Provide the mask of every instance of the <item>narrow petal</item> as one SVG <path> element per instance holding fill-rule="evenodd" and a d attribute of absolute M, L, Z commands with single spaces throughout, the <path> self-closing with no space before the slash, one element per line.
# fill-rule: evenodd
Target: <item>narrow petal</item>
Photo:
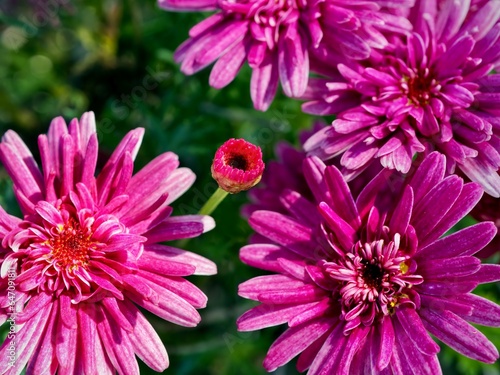
<path fill-rule="evenodd" d="M 497 233 L 497 228 L 492 222 L 483 222 L 466 228 L 459 231 L 434 242 L 420 249 L 417 254 L 418 258 L 430 260 L 433 259 L 450 259 L 456 257 L 473 255 L 486 246 L 493 238 Z"/>
<path fill-rule="evenodd" d="M 122 303 L 125 309 L 127 309 L 131 315 L 135 316 L 135 325 L 132 333 L 129 334 L 130 339 L 133 349 L 139 358 L 152 369 L 158 372 L 163 372 L 169 365 L 169 361 L 167 352 L 159 336 L 151 325 L 137 308 L 131 303 L 127 301 L 123 301 Z"/>
<path fill-rule="evenodd" d="M 144 234 L 147 239 L 147 243 L 150 244 L 166 241 L 170 241 L 179 239 L 196 237 L 203 233 L 207 232 L 215 227 L 215 221 L 210 216 L 200 215 L 185 215 L 183 216 L 175 216 L 168 218 Z"/>
<path fill-rule="evenodd" d="M 335 373 L 344 350 L 348 338 L 343 333 L 344 324 L 338 323 L 332 331 L 319 351 L 312 364 L 308 372 L 315 375 L 324 373 L 326 374 Z"/>
<path fill-rule="evenodd" d="M 485 326 L 496 327 L 500 327 L 500 306 L 495 303 L 484 298 L 483 297 L 471 294 L 463 294 L 455 297 L 455 300 L 460 303 L 466 304 L 472 308 L 472 313 L 467 315 L 459 315 L 467 321 Z"/>
<path fill-rule="evenodd" d="M 281 305 L 267 304 L 262 304 L 247 311 L 237 319 L 237 326 L 239 331 L 251 331 L 278 325 L 288 322 L 299 313 L 308 309 L 317 303 L 313 302 L 312 303 L 304 304 L 299 306 L 296 304 L 285 304 Z"/>
<path fill-rule="evenodd" d="M 253 69 L 251 80 L 251 85 L 250 90 L 251 96 L 255 109 L 263 111 L 267 110 L 275 96 L 278 84 L 278 65 L 274 55 L 267 54 L 260 66 Z"/>
<path fill-rule="evenodd" d="M 425 239 L 427 236 L 441 220 L 453 205 L 461 193 L 463 184 L 461 179 L 456 176 L 449 176 L 430 190 L 428 194 L 418 203 L 415 204 L 414 211 L 411 223 L 415 229 L 420 239 Z"/>
<path fill-rule="evenodd" d="M 296 22 L 288 25 L 287 30 L 279 42 L 278 49 L 278 63 L 280 79 L 284 94 L 290 97 L 298 97 L 302 95 L 306 89 L 309 73 L 309 61 L 306 43 L 304 41 L 298 33 Z"/>
<path fill-rule="evenodd" d="M 406 186 L 402 196 L 399 201 L 394 211 L 390 221 L 389 227 L 393 233 L 398 233 L 402 234 L 406 232 L 408 226 L 412 215 L 413 203 L 413 190 L 410 185 Z"/>
<path fill-rule="evenodd" d="M 397 349 L 399 359 L 400 359 L 403 371 L 403 374 L 436 375 L 441 375 L 442 373 L 440 365 L 436 355 L 426 355 L 421 352 L 407 334 L 397 319 L 394 319 L 393 321 L 397 339 L 395 345 Z M 395 360 L 396 355 L 394 357 Z"/>
<path fill-rule="evenodd" d="M 462 319 L 449 311 L 444 311 L 439 313 L 426 309 L 420 309 L 420 315 L 427 330 L 443 342 L 465 356 L 487 363 L 493 363 L 498 359 L 499 353 L 493 344 L 479 331 Z"/>
<path fill-rule="evenodd" d="M 328 166 L 325 171 L 325 181 L 330 191 L 330 195 L 333 203 L 332 207 L 352 228 L 357 229 L 361 226 L 361 221 L 353 198 L 348 185 L 339 170 L 333 166 Z"/>
<path fill-rule="evenodd" d="M 435 186 L 444 178 L 446 162 L 444 155 L 437 152 L 433 152 L 426 157 L 413 176 L 410 183 L 414 190 L 414 198 L 415 204 L 419 203 L 422 198 Z"/>
<path fill-rule="evenodd" d="M 246 55 L 245 45 L 243 41 L 236 44 L 232 49 L 228 51 L 217 60 L 212 69 L 209 79 L 210 86 L 220 89 L 228 85 L 236 76 L 245 62 Z"/>
<path fill-rule="evenodd" d="M 242 297 L 257 300 L 259 295 L 264 292 L 272 291 L 276 292 L 292 290 L 308 285 L 301 281 L 285 275 L 267 275 L 253 278 L 239 285 L 238 290 L 238 294 Z"/>
<path fill-rule="evenodd" d="M 423 276 L 425 280 L 459 280 L 465 276 L 471 275 L 479 271 L 481 261 L 477 258 L 469 256 L 464 256 L 462 257 L 456 257 L 452 258 L 427 260 L 423 259 L 419 262 L 419 273 Z"/>
<path fill-rule="evenodd" d="M 304 226 L 298 222 L 279 213 L 268 211 L 256 211 L 251 216 L 249 220 L 250 226 L 258 233 L 288 248 L 298 254 L 306 258 L 311 258 L 314 254 L 313 250 L 315 245 L 311 229 Z"/>
<path fill-rule="evenodd" d="M 353 247 L 358 238 L 355 230 L 339 216 L 325 203 L 321 202 L 318 207 L 320 212 L 328 225 L 328 228 L 332 231 L 342 248 L 347 251 Z"/>
<path fill-rule="evenodd" d="M 457 223 L 472 210 L 482 196 L 483 192 L 482 188 L 477 183 L 466 183 L 463 187 L 455 203 L 447 212 L 440 221 L 425 238 L 421 238 L 419 234 L 420 246 L 423 247 L 436 240 L 455 225 Z"/>
<path fill-rule="evenodd" d="M 326 318 L 304 323 L 303 325 L 287 329 L 272 345 L 269 350 L 263 365 L 266 370 L 270 372 L 287 363 L 293 358 L 300 353 L 331 328 L 332 324 L 331 320 Z"/>
<path fill-rule="evenodd" d="M 213 262 L 197 254 L 184 250 L 164 245 L 152 244 L 145 246 L 145 251 L 149 251 L 155 253 L 155 255 L 163 259 L 167 259 L 172 261 L 191 265 L 196 268 L 194 275 L 213 275 L 217 273 L 217 267 Z"/>
<path fill-rule="evenodd" d="M 439 347 L 431 338 L 427 332 L 417 312 L 412 308 L 403 308 L 396 309 L 396 317 L 408 336 L 413 342 L 416 348 L 425 355 L 433 355 L 439 352 Z"/>

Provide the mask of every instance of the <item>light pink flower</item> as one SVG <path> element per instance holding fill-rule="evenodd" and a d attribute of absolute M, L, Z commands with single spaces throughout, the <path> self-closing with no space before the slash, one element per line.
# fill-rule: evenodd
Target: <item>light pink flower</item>
<path fill-rule="evenodd" d="M 407 32 L 411 26 L 405 18 L 393 13 L 394 9 L 407 9 L 413 4 L 414 0 L 390 1 L 319 0 L 159 0 L 159 6 L 167 10 L 186 11 L 218 10 L 218 12 L 190 29 L 189 39 L 179 47 L 175 54 L 175 59 L 182 63 L 181 70 L 187 75 L 193 74 L 217 60 L 210 75 L 210 85 L 220 89 L 232 82 L 246 60 L 253 70 L 250 90 L 255 109 L 267 110 L 274 97 L 280 80 L 285 95 L 292 97 L 302 96 L 306 88 L 309 74 L 309 53 L 316 48 L 323 55 L 340 55 L 348 58 L 361 59 L 369 57 L 371 48 L 383 48 L 388 45 L 384 32 Z"/>
<path fill-rule="evenodd" d="M 73 119 L 68 128 L 62 118 L 53 119 L 47 135 L 41 135 L 38 140 L 42 164 L 40 169 L 26 146 L 15 132 L 7 131 L 0 145 L 0 158 L 13 182 L 13 187 L 23 215 L 22 220 L 0 209 L 0 235 L 2 246 L 0 290 L 6 291 L 8 270 L 16 270 L 15 287 L 16 303 L 13 307 L 5 292 L 0 297 L 0 320 L 3 324 L 13 314 L 19 331 L 14 338 L 5 340 L 0 350 L 0 373 L 19 374 L 27 364 L 27 374 L 55 373 L 66 374 L 139 374 L 136 355 L 155 371 L 162 371 L 169 365 L 167 353 L 159 337 L 140 311 L 141 307 L 175 324 L 192 327 L 199 323 L 201 317 L 195 309 L 205 307 L 208 298 L 197 288 L 182 277 L 194 274 L 208 275 L 217 273 L 215 264 L 199 255 L 158 243 L 183 238 L 195 237 L 214 227 L 214 221 L 208 216 L 172 216 L 171 203 L 190 187 L 196 176 L 187 168 L 178 168 L 178 157 L 170 151 L 159 156 L 134 175 L 133 164 L 141 142 L 144 130 L 140 128 L 130 131 L 122 140 L 96 178 L 95 174 L 98 152 L 98 144 L 93 112 L 83 115 L 80 121 Z M 6 358 L 10 345 L 15 345 L 16 359 L 11 368 Z"/>

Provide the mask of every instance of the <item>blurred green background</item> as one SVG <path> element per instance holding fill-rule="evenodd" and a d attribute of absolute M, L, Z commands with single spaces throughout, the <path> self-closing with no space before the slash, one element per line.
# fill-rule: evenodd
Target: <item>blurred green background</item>
<path fill-rule="evenodd" d="M 279 94 L 266 114 L 253 110 L 249 92 L 250 70 L 247 66 L 232 84 L 220 91 L 208 87 L 209 69 L 187 78 L 173 61 L 173 50 L 187 38 L 189 28 L 205 18 L 206 14 L 167 13 L 159 9 L 155 1 L 109 0 L 70 1 L 66 0 L 39 1 L 23 2 L 0 0 L 0 134 L 9 129 L 16 130 L 36 154 L 36 136 L 46 131 L 52 118 L 62 116 L 68 120 L 92 109 L 96 115 L 101 154 L 103 161 L 128 131 L 139 126 L 146 128 L 143 144 L 136 161 L 136 171 L 161 152 L 172 151 L 180 156 L 181 165 L 192 169 L 198 177 L 194 187 L 174 204 L 174 214 L 195 214 L 216 187 L 210 176 L 211 160 L 217 147 L 230 137 L 242 137 L 262 147 L 266 160 L 272 159 L 275 143 L 281 139 L 296 144 L 299 131 L 309 127 L 313 119 L 300 112 L 300 103 Z M 262 273 L 244 265 L 238 259 L 239 248 L 245 244 L 252 231 L 238 212 L 247 199 L 244 193 L 227 198 L 213 215 L 218 225 L 214 230 L 188 243 L 185 247 L 217 262 L 219 273 L 214 277 L 190 277 L 209 297 L 208 307 L 201 311 L 202 323 L 195 329 L 179 327 L 147 314 L 162 338 L 169 353 L 171 364 L 166 374 L 189 375 L 199 374 L 256 375 L 266 373 L 261 365 L 268 348 L 284 327 L 277 327 L 251 333 L 237 333 L 235 319 L 254 304 L 237 296 L 237 284 Z M 474 362 L 445 349 L 440 353 L 444 374 L 500 374 L 500 365 L 489 366 Z M 1 204 L 11 212 L 17 212 L 5 171 L 0 171 Z M 498 284 L 480 289 L 481 294 L 497 299 L 500 294 Z M 278 370 L 275 374 L 297 374 L 294 362 Z M 500 333 L 490 329 L 487 334 L 500 348 Z M 141 371 L 145 374 L 155 373 L 141 363 Z"/>

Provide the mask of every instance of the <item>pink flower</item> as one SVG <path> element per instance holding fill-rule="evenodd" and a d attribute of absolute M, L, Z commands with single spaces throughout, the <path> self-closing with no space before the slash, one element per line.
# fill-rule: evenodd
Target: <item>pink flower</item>
<path fill-rule="evenodd" d="M 206 295 L 182 277 L 194 274 L 205 275 L 216 274 L 216 267 L 212 262 L 198 255 L 158 243 L 167 241 L 197 236 L 214 227 L 214 221 L 208 216 L 172 216 L 171 203 L 190 187 L 195 177 L 189 169 L 178 167 L 177 155 L 168 152 L 159 156 L 133 176 L 133 162 L 139 148 L 144 130 L 139 128 L 128 133 L 115 150 L 98 176 L 94 177 L 98 152 L 94 114 L 90 112 L 83 115 L 80 121 L 72 120 L 68 128 L 62 118 L 53 119 L 48 134 L 38 137 L 42 168 L 38 167 L 31 153 L 15 132 L 7 131 L 0 145 L 0 158 L 13 181 L 13 188 L 23 214 L 22 220 L 0 209 L 0 236 L 2 240 L 1 291 L 7 288 L 7 274 L 11 269 L 18 275 L 14 278 L 16 303 L 12 304 L 5 292 L 0 298 L 0 322 L 13 317 L 20 328 L 14 338 L 6 339 L 0 350 L 0 373 L 19 374 L 26 365 L 28 374 L 59 373 L 114 374 L 139 374 L 136 356 L 156 371 L 163 371 L 168 365 L 167 353 L 159 337 L 140 311 L 141 307 L 175 324 L 193 328 L 201 319 L 196 309 L 206 306 Z M 13 344 L 17 357 L 10 368 L 6 355 Z"/>
<path fill-rule="evenodd" d="M 500 178 L 496 171 L 500 166 L 499 141 L 500 75 L 490 74 L 500 63 L 500 50 L 498 41 L 500 37 L 500 8 L 496 0 L 477 2 L 474 12 L 465 4 L 451 0 L 439 1 L 418 1 L 413 12 L 414 31 L 405 41 L 393 38 L 394 44 L 382 51 L 375 51 L 367 61 L 349 64 L 339 64 L 331 69 L 332 79 L 320 79 L 312 82 L 305 97 L 312 100 L 304 105 L 304 111 L 317 114 L 339 114 L 331 126 L 312 136 L 304 145 L 309 154 L 325 159 L 341 154 L 345 177 L 350 178 L 365 168 L 374 158 L 378 158 L 383 166 L 407 173 L 417 152 L 427 154 L 436 149 L 447 157 L 447 171 L 452 174 L 457 166 L 472 180 L 480 183 L 488 194 L 500 197 Z"/>
<path fill-rule="evenodd" d="M 243 191 L 248 190 L 257 184 L 261 179 L 265 166 L 262 159 L 262 153 L 260 147 L 254 145 L 242 139 L 233 139 L 228 140 L 224 144 L 220 146 L 215 155 L 211 168 L 212 176 L 223 190 L 233 194 Z"/>
<path fill-rule="evenodd" d="M 333 166 L 326 167 L 316 156 L 304 161 L 304 176 L 312 194 L 311 199 L 286 189 L 280 197 L 288 212 L 255 211 L 248 221 L 256 233 L 251 244 L 241 248 L 240 259 L 251 266 L 270 271 L 271 275 L 257 277 L 240 284 L 239 295 L 261 303 L 238 318 L 238 330 L 249 331 L 286 323 L 288 329 L 271 345 L 264 362 L 265 369 L 272 372 L 298 355 L 297 367 L 299 371 L 309 370 L 309 375 L 328 374 L 440 374 L 441 370 L 436 353 L 440 350 L 429 334 L 467 357 L 492 364 L 498 357 L 498 351 L 490 341 L 469 323 L 500 327 L 500 306 L 470 293 L 478 284 L 500 280 L 500 265 L 482 264 L 473 255 L 487 244 L 497 231 L 491 222 L 477 224 L 448 236 L 441 236 L 469 212 L 482 195 L 482 188 L 476 183 L 464 183 L 458 176 L 445 177 L 445 157 L 435 152 L 425 159 L 409 182 L 387 169 L 379 173 L 354 200 L 339 170 Z"/>
<path fill-rule="evenodd" d="M 300 97 L 306 89 L 309 73 L 309 52 L 316 48 L 320 54 L 345 56 L 357 59 L 367 58 L 372 48 L 382 48 L 389 44 L 383 32 L 406 32 L 411 26 L 406 19 L 392 13 L 392 9 L 407 8 L 413 4 L 413 0 L 400 1 L 398 5 L 392 1 L 364 1 L 353 3 L 349 0 L 279 0 L 159 0 L 159 5 L 166 10 L 187 11 L 218 10 L 218 12 L 192 28 L 189 39 L 179 47 L 175 54 L 175 59 L 182 63 L 181 70 L 188 75 L 195 73 L 217 60 L 210 75 L 210 85 L 216 88 L 223 88 L 232 81 L 246 61 L 253 70 L 250 91 L 255 108 L 264 111 L 269 107 L 275 95 L 279 80 L 286 96 Z"/>

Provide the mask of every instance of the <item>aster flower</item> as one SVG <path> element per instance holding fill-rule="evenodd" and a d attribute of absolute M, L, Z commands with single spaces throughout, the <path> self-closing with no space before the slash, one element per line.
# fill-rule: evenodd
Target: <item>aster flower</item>
<path fill-rule="evenodd" d="M 391 12 L 394 8 L 406 9 L 413 4 L 413 0 L 405 0 L 398 3 L 391 1 L 359 1 L 354 3 L 349 0 L 312 1 L 302 0 L 241 0 L 237 1 L 221 0 L 159 0 L 159 6 L 167 10 L 186 11 L 219 11 L 191 29 L 190 38 L 179 47 L 175 54 L 175 59 L 182 64 L 181 70 L 190 76 L 217 60 L 210 75 L 210 85 L 216 88 L 223 88 L 232 81 L 246 61 L 253 70 L 250 90 L 255 109 L 266 110 L 274 98 L 279 80 L 286 96 L 299 97 L 306 88 L 309 72 L 309 51 L 321 47 L 321 53 L 339 55 L 357 59 L 367 58 L 372 48 L 384 48 L 388 43 L 383 32 L 406 32 L 411 26 L 406 19 Z"/>
<path fill-rule="evenodd" d="M 254 278 L 241 284 L 239 290 L 240 296 L 261 302 L 238 319 L 238 330 L 249 331 L 286 323 L 288 329 L 271 345 L 264 362 L 265 370 L 273 371 L 298 355 L 297 367 L 300 372 L 309 369 L 308 375 L 325 374 L 441 374 L 441 369 L 436 354 L 440 347 L 430 338 L 431 334 L 458 352 L 477 360 L 492 364 L 498 357 L 498 351 L 486 337 L 469 323 L 500 327 L 500 306 L 471 293 L 478 284 L 500 280 L 500 265 L 482 265 L 473 255 L 487 244 L 497 231 L 491 222 L 480 223 L 445 237 L 440 237 L 469 212 L 482 195 L 482 188 L 476 183 L 465 183 L 456 175 L 445 177 L 445 157 L 434 151 L 424 160 L 409 183 L 393 177 L 395 172 L 383 169 L 354 200 L 339 170 L 333 166 L 326 167 L 317 157 L 307 158 L 304 163 L 304 176 L 313 195 L 312 201 L 291 190 L 285 190 L 280 197 L 289 210 L 286 214 L 270 211 L 255 211 L 248 221 L 256 233 L 251 245 L 241 248 L 240 259 L 250 265 L 274 273 Z"/>
<path fill-rule="evenodd" d="M 177 156 L 169 151 L 159 156 L 133 176 L 133 162 L 143 137 L 143 128 L 132 130 L 122 140 L 97 177 L 93 177 L 97 161 L 98 147 L 94 116 L 91 112 L 83 115 L 80 121 L 73 119 L 68 128 L 62 118 L 53 119 L 47 135 L 38 137 L 42 168 L 38 167 L 31 153 L 16 133 L 8 130 L 0 145 L 0 158 L 13 182 L 13 189 L 23 214 L 22 220 L 0 209 L 0 235 L 2 240 L 1 281 L 4 291 L 7 271 L 14 268 L 16 275 L 15 281 L 16 311 L 9 310 L 9 298 L 3 294 L 0 298 L 0 321 L 13 317 L 19 329 L 14 339 L 6 339 L 0 350 L 0 373 L 19 374 L 26 365 L 28 374 L 56 373 L 105 374 L 139 374 L 136 356 L 156 371 L 163 371 L 168 365 L 167 353 L 159 337 L 140 311 L 141 307 L 173 323 L 189 327 L 196 326 L 201 319 L 196 309 L 206 306 L 206 295 L 182 277 L 194 274 L 207 275 L 216 273 L 216 267 L 212 262 L 196 254 L 158 243 L 196 236 L 214 227 L 214 221 L 208 216 L 172 216 L 170 204 L 194 182 L 194 174 L 187 168 L 178 168 Z M 10 345 L 15 345 L 17 357 L 12 366 L 4 359 Z"/>
<path fill-rule="evenodd" d="M 427 154 L 435 149 L 447 157 L 447 171 L 452 174 L 457 167 L 472 180 L 480 183 L 487 193 L 496 197 L 500 196 L 500 178 L 496 172 L 500 166 L 499 143 L 500 75 L 490 74 L 500 63 L 500 8 L 497 0 L 475 2 L 470 10 L 468 2 L 457 2 L 453 0 L 438 1 L 418 1 L 410 16 L 415 30 L 404 40 L 394 37 L 392 46 L 381 51 L 375 51 L 369 59 L 359 63 L 339 64 L 331 69 L 332 79 L 318 79 L 309 88 L 305 97 L 310 101 L 303 106 L 304 111 L 317 114 L 338 114 L 332 125 L 311 137 L 304 146 L 309 154 L 325 159 L 341 154 L 346 179 L 354 176 L 375 158 L 385 167 L 408 173 L 415 153 Z"/>

